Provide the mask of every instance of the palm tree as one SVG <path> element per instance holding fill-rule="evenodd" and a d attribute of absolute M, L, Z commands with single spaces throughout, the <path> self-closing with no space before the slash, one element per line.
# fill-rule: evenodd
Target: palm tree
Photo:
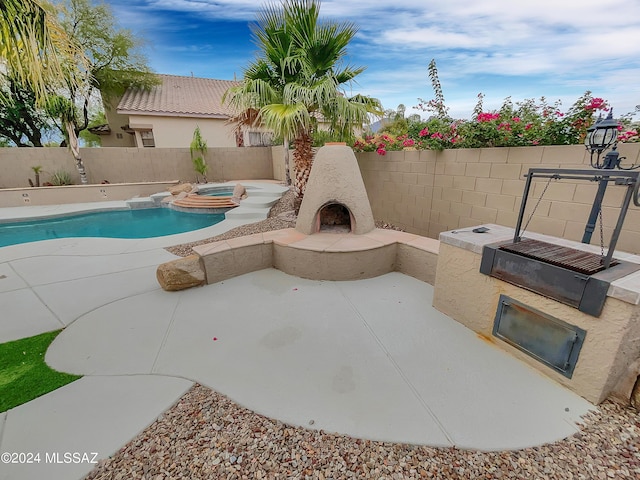
<path fill-rule="evenodd" d="M 0 0 L 0 60 L 19 82 L 32 88 L 39 105 L 44 102 L 48 93 L 64 82 L 76 82 L 78 73 L 70 67 L 69 59 L 83 59 L 83 55 L 64 32 L 46 3 L 40 0 Z"/>
<path fill-rule="evenodd" d="M 294 185 L 298 207 L 302 199 L 313 161 L 312 138 L 319 120 L 329 122 L 331 132 L 344 135 L 368 122 L 370 113 L 379 115 L 382 111 L 379 101 L 362 95 L 347 97 L 341 87 L 350 82 L 365 69 L 338 65 L 346 53 L 346 47 L 358 30 L 351 22 L 319 22 L 320 0 L 283 0 L 281 5 L 269 4 L 259 12 L 257 22 L 252 28 L 253 38 L 260 50 L 259 57 L 245 69 L 241 84 L 228 90 L 223 98 L 239 114 L 233 119 L 239 128 L 244 125 L 265 127 L 284 138 L 287 153 L 289 140 L 294 142 L 294 162 L 296 175 Z"/>

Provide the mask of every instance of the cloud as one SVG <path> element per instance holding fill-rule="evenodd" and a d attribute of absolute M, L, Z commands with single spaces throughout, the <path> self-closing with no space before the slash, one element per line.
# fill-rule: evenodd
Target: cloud
<path fill-rule="evenodd" d="M 519 99 L 546 96 L 551 99 L 561 98 L 565 104 L 570 104 L 586 90 L 622 105 L 619 110 L 631 109 L 640 102 L 640 85 L 637 80 L 640 67 L 640 1 L 621 3 L 611 0 L 537 0 L 533 2 L 515 2 L 511 0 L 449 0 L 445 2 L 426 2 L 422 0 L 396 0 L 392 2 L 372 2 L 368 0 L 322 0 L 321 17 L 353 22 L 360 28 L 349 49 L 348 64 L 368 66 L 353 90 L 380 98 L 385 106 L 412 105 L 418 97 L 431 98 L 432 93 L 427 71 L 428 62 L 435 57 L 446 100 L 467 115 L 475 104 L 478 91 L 490 92 L 497 103 L 510 94 Z M 206 27 L 203 22 L 235 21 L 252 22 L 265 2 L 252 0 L 110 0 L 131 28 L 151 32 L 156 44 L 165 35 L 175 41 L 182 36 L 186 44 L 190 38 L 212 47 L 211 59 L 222 58 L 222 51 L 232 48 L 237 52 L 236 65 L 246 64 L 254 55 L 248 38 L 235 39 L 240 47 L 196 35 L 195 31 Z M 211 66 L 195 65 L 193 70 L 209 71 L 208 75 L 219 78 L 224 71 L 220 61 L 211 60 Z M 172 12 L 192 21 L 172 21 Z M 171 61 L 164 61 L 163 68 L 170 68 Z M 154 53 L 161 54 L 163 49 L 158 45 Z"/>

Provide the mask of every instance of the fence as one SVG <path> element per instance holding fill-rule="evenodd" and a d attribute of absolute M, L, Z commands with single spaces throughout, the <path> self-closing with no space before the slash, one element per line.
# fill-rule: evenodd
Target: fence
<path fill-rule="evenodd" d="M 372 152 L 357 155 L 375 218 L 403 227 L 406 231 L 436 238 L 441 231 L 465 228 L 484 223 L 493 223 L 515 227 L 525 182 L 523 177 L 530 168 L 590 168 L 588 154 L 582 146 L 548 146 L 537 147 L 466 149 L 436 151 L 414 151 L 388 152 L 384 157 Z M 580 241 L 596 193 L 597 183 L 561 181 L 552 181 L 529 224 L 528 230 Z M 630 207 L 617 249 L 640 254 L 640 208 Z M 625 187 L 610 186 L 604 199 L 602 211 L 605 242 L 609 239 L 616 222 Z M 622 144 L 619 149 L 626 158 L 625 164 L 640 163 L 640 144 Z M 527 217 L 546 185 L 546 181 L 536 181 L 532 188 Z M 599 243 L 599 235 L 593 234 L 592 243 Z"/>
<path fill-rule="evenodd" d="M 436 238 L 441 231 L 464 228 L 485 223 L 495 223 L 515 227 L 525 182 L 523 177 L 531 167 L 548 168 L 590 168 L 588 155 L 583 146 L 547 146 L 541 147 L 496 148 L 389 152 L 383 157 L 373 152 L 356 154 L 367 190 L 375 218 L 403 227 L 406 231 Z M 113 148 L 82 149 L 90 182 L 162 182 L 179 180 L 193 181 L 195 177 L 188 149 L 144 148 Z M 597 188 L 596 183 L 586 182 L 552 181 L 529 224 L 528 230 L 580 241 Z M 210 148 L 205 159 L 209 167 L 208 180 L 272 179 L 284 180 L 284 157 L 282 147 L 247 147 L 243 148 Z M 33 178 L 32 166 L 41 165 L 48 174 L 62 168 L 77 177 L 73 159 L 66 148 L 0 148 L 0 188 L 28 186 L 27 178 Z M 617 249 L 640 254 L 640 208 L 630 207 Z M 624 188 L 610 185 L 603 203 L 603 222 L 605 241 L 609 239 L 617 218 Z M 640 144 L 620 144 L 620 154 L 627 157 L 625 164 L 640 163 Z M 535 205 L 547 182 L 536 181 L 532 189 L 529 206 Z M 599 235 L 594 233 L 592 243 L 599 243 Z M 42 173 L 41 182 L 47 181 L 47 173 Z"/>

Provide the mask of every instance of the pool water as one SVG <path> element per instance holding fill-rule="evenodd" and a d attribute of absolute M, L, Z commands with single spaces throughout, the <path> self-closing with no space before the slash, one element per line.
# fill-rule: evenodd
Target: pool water
<path fill-rule="evenodd" d="M 17 244 L 49 239 L 77 237 L 138 238 L 147 238 L 182 233 L 207 227 L 218 223 L 225 219 L 224 214 L 201 214 L 180 212 L 167 208 L 152 208 L 148 209 L 122 210 L 89 213 L 23 222 L 9 223 L 0 223 L 0 247 Z"/>
<path fill-rule="evenodd" d="M 210 192 L 203 192 L 199 193 L 199 195 L 204 196 L 229 196 L 229 197 L 233 196 L 233 192 L 231 191 L 226 191 L 222 192 L 218 191 L 212 191 Z"/>

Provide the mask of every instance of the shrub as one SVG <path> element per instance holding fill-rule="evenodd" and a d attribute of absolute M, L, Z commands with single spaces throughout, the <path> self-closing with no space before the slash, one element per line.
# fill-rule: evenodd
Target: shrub
<path fill-rule="evenodd" d="M 427 121 L 410 117 L 403 122 L 395 121 L 393 133 L 381 133 L 356 139 L 353 145 L 354 151 L 374 151 L 383 156 L 387 151 L 400 150 L 404 148 L 440 150 L 448 148 L 468 148 L 579 144 L 583 142 L 588 128 L 596 121 L 597 115 L 604 115 L 610 108 L 606 100 L 591 96 L 591 92 L 587 91 L 564 113 L 561 109 L 561 101 L 549 104 L 543 96 L 539 101 L 530 99 L 514 104 L 508 96 L 499 110 L 487 111 L 483 109 L 482 101 L 484 96 L 480 93 L 472 118 L 468 120 L 455 120 L 449 117 L 443 103 L 444 99 L 436 81 L 434 88 L 439 95 L 437 100 L 426 101 L 419 99 L 421 103 L 416 108 L 434 114 Z M 631 115 L 621 117 L 620 121 L 618 142 L 639 142 L 638 126 L 631 123 Z M 406 125 L 405 130 L 397 130 L 401 125 Z"/>
<path fill-rule="evenodd" d="M 50 182 L 53 186 L 57 186 L 72 185 L 74 184 L 71 174 L 68 172 L 63 170 L 59 170 L 54 172 L 51 177 Z"/>

